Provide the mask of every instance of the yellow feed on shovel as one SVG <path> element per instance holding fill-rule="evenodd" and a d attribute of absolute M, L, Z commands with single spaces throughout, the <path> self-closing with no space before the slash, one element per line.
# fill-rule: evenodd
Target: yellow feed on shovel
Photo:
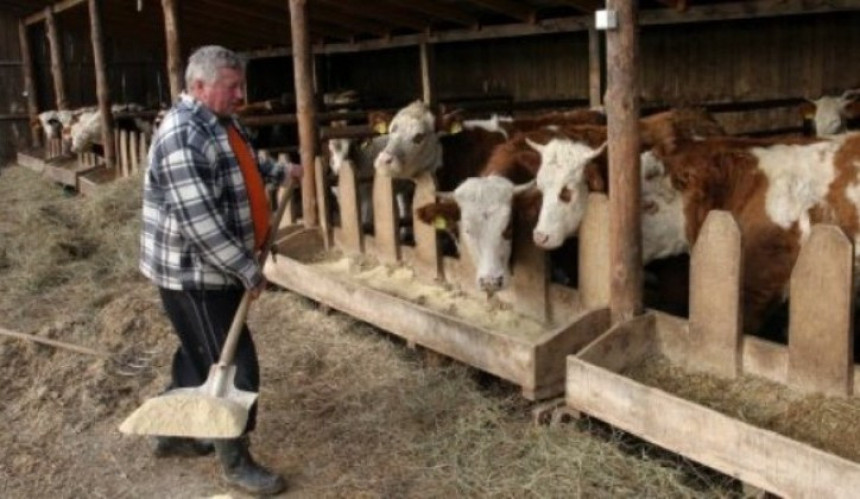
<path fill-rule="evenodd" d="M 122 433 L 168 436 L 181 436 L 195 438 L 234 438 L 240 436 L 244 430 L 249 412 L 240 405 L 225 399 L 198 394 L 179 394 L 161 395 L 148 400 L 123 422 L 119 428 Z"/>

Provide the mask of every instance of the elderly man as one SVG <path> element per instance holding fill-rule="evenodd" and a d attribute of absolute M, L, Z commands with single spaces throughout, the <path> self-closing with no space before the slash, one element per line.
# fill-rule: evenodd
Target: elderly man
<path fill-rule="evenodd" d="M 246 289 L 256 299 L 266 284 L 256 253 L 264 245 L 269 225 L 269 209 L 264 183 L 281 184 L 288 176 L 301 177 L 300 165 L 274 163 L 257 156 L 234 113 L 244 96 L 244 62 L 234 52 L 219 46 L 205 46 L 192 53 L 186 71 L 186 90 L 164 118 L 151 147 L 149 165 L 145 175 L 140 270 L 158 287 L 163 306 L 181 343 L 173 359 L 171 388 L 200 386 L 206 379 L 211 365 L 217 361 L 234 314 Z M 252 494 L 274 494 L 286 489 L 284 478 L 255 463 L 249 451 L 249 433 L 256 423 L 256 405 L 251 409 L 243 437 L 214 441 L 227 482 Z M 236 350 L 236 388 L 259 392 L 259 366 L 251 333 L 245 325 Z M 180 437 L 156 437 L 156 456 L 200 455 L 212 452 L 212 444 Z"/>

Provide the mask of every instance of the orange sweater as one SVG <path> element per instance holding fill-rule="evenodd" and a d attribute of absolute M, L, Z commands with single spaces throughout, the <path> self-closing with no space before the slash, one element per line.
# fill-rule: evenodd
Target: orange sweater
<path fill-rule="evenodd" d="M 246 189 L 249 199 L 255 235 L 255 249 L 260 250 L 263 246 L 268 235 L 270 212 L 269 202 L 266 195 L 264 183 L 255 158 L 249 146 L 243 139 L 237 129 L 231 125 L 227 125 L 228 138 L 231 148 L 236 156 L 242 172 Z"/>

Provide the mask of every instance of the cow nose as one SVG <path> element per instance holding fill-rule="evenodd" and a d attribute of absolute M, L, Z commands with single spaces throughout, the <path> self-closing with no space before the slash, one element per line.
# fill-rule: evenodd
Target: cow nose
<path fill-rule="evenodd" d="M 479 286 L 482 291 L 492 292 L 500 290 L 502 288 L 503 280 L 503 276 L 484 276 L 479 278 Z"/>
<path fill-rule="evenodd" d="M 377 162 L 382 165 L 387 167 L 391 165 L 393 161 L 393 157 L 390 153 L 384 152 L 380 152 L 377 158 Z"/>
<path fill-rule="evenodd" d="M 533 239 L 535 243 L 539 246 L 546 244 L 549 238 L 548 234 L 538 231 L 534 231 L 533 234 Z"/>

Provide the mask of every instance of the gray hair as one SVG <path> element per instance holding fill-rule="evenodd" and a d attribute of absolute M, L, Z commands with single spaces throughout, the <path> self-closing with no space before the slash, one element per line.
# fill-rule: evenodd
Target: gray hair
<path fill-rule="evenodd" d="M 245 63 L 244 59 L 234 52 L 224 47 L 216 45 L 209 45 L 198 49 L 190 56 L 185 75 L 186 89 L 190 89 L 194 81 L 201 80 L 207 83 L 213 83 L 218 77 L 218 73 L 220 69 L 226 68 L 238 70 L 244 72 L 245 68 Z"/>

